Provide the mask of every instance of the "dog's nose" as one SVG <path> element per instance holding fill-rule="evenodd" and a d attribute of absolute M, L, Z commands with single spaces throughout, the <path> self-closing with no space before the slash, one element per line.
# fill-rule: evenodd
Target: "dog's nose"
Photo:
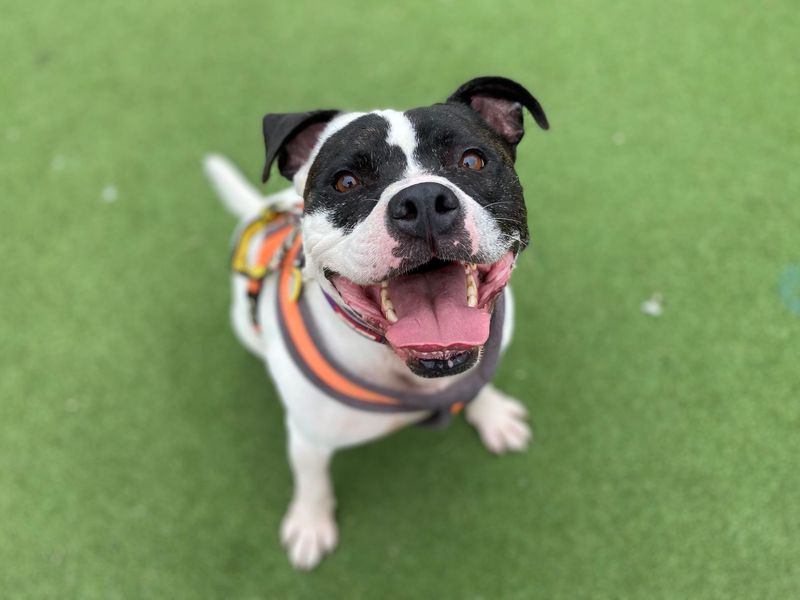
<path fill-rule="evenodd" d="M 432 182 L 426 182 L 413 185 L 403 189 L 390 199 L 388 206 L 388 226 L 408 236 L 425 239 L 429 239 L 442 234 L 448 233 L 454 226 L 460 214 L 460 203 L 454 192 L 444 185 Z"/>

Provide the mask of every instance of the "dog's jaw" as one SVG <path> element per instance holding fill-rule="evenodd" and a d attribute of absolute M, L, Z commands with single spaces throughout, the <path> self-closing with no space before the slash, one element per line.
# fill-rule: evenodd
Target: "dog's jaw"
<path fill-rule="evenodd" d="M 426 263 L 405 271 L 390 269 L 392 276 L 377 276 L 371 282 L 361 285 L 323 265 L 313 253 L 308 254 L 304 278 L 316 281 L 333 301 L 359 315 L 365 323 L 382 335 L 396 356 L 416 375 L 423 377 L 443 377 L 462 373 L 479 362 L 483 345 L 487 342 L 495 302 L 509 280 L 516 258 L 514 250 L 508 250 L 498 261 L 488 264 L 432 259 Z"/>

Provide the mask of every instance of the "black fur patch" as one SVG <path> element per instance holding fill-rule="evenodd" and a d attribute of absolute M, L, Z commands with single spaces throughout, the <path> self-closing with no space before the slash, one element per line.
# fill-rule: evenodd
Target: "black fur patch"
<path fill-rule="evenodd" d="M 389 128 L 389 122 L 379 115 L 368 114 L 358 118 L 330 137 L 322 146 L 310 169 L 306 185 L 305 211 L 309 214 L 320 211 L 326 211 L 335 226 L 349 232 L 369 215 L 386 187 L 401 178 L 407 166 L 406 158 L 400 147 L 388 145 L 386 141 Z M 351 191 L 341 193 L 334 186 L 337 176 L 342 171 L 350 171 L 359 178 L 361 185 Z"/>
<path fill-rule="evenodd" d="M 514 169 L 514 149 L 476 113 L 465 105 L 447 103 L 408 111 L 406 115 L 413 124 L 418 140 L 415 157 L 423 168 L 452 182 L 494 216 L 501 231 L 509 235 L 519 234 L 522 246 L 516 248 L 519 252 L 528 242 L 527 216 L 521 185 Z M 471 149 L 477 149 L 486 162 L 479 172 L 460 167 L 460 159 L 464 152 Z"/>

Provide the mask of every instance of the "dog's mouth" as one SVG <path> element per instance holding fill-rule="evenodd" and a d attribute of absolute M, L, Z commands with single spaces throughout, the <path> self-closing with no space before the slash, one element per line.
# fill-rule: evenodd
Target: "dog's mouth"
<path fill-rule="evenodd" d="M 472 367 L 479 360 L 483 346 L 489 338 L 491 317 L 496 299 L 508 282 L 515 260 L 515 252 L 509 251 L 497 262 L 490 264 L 466 263 L 435 258 L 403 274 L 369 285 L 359 285 L 338 274 L 330 274 L 329 279 L 346 304 L 370 325 L 382 332 L 390 346 L 415 374 L 425 377 L 438 377 L 458 374 Z"/>

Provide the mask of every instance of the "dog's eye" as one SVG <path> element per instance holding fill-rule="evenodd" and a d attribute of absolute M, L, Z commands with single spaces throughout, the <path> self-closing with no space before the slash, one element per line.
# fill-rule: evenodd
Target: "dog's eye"
<path fill-rule="evenodd" d="M 482 156 L 475 150 L 468 150 L 461 156 L 460 165 L 465 168 L 478 171 L 484 168 L 485 162 Z"/>
<path fill-rule="evenodd" d="M 343 171 L 338 174 L 334 187 L 341 193 L 349 191 L 359 186 L 360 184 L 359 180 L 351 172 Z"/>

